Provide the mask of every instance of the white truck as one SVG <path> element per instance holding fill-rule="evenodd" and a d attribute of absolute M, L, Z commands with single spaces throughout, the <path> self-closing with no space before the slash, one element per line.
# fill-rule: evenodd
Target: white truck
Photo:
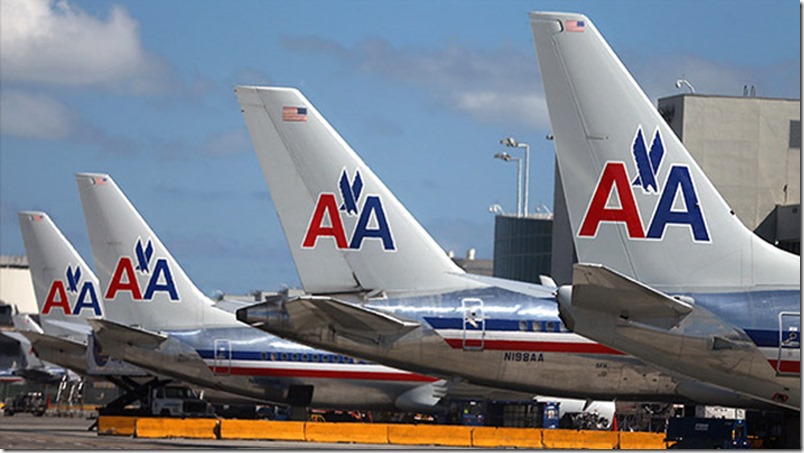
<path fill-rule="evenodd" d="M 166 417 L 214 417 L 215 415 L 212 405 L 202 399 L 196 394 L 194 390 L 187 386 L 175 384 L 169 384 L 164 386 L 153 389 L 151 396 L 151 415 Z"/>

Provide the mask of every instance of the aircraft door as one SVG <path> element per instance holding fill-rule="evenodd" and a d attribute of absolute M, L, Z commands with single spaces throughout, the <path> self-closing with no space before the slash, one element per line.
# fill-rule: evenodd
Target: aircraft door
<path fill-rule="evenodd" d="M 800 375 L 800 352 L 801 342 L 800 313 L 788 312 L 782 312 L 779 316 L 780 320 L 778 361 L 776 366 L 777 374 L 782 375 Z"/>
<path fill-rule="evenodd" d="M 213 367 L 215 374 L 224 375 L 229 375 L 231 372 L 231 344 L 229 339 L 214 339 Z"/>
<path fill-rule="evenodd" d="M 485 319 L 483 305 L 483 300 L 478 298 L 465 298 L 461 300 L 463 316 L 462 331 L 462 346 L 464 350 L 468 350 L 483 351 L 485 344 Z"/>

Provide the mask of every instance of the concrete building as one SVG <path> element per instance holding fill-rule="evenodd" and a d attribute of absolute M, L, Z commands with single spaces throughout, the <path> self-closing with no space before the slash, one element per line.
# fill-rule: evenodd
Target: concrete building
<path fill-rule="evenodd" d="M 35 297 L 32 280 L 26 256 L 0 256 L 0 304 L 12 306 L 16 307 L 20 313 L 38 313 L 38 309 Z"/>
<path fill-rule="evenodd" d="M 659 99 L 658 110 L 684 144 L 742 222 L 754 231 L 775 207 L 800 204 L 801 129 L 799 100 L 745 97 L 712 96 L 693 94 L 685 94 Z"/>

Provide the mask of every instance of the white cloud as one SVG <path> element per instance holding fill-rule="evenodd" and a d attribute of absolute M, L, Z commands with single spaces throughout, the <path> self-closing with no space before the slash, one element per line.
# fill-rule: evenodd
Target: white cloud
<path fill-rule="evenodd" d="M 129 90 L 139 92 L 151 92 L 157 90 L 164 82 L 166 74 L 166 65 L 148 53 L 141 47 L 138 23 L 121 7 L 113 6 L 106 20 L 91 16 L 65 0 L 3 0 L 0 4 L 0 75 L 4 82 L 21 82 L 67 86 L 102 86 L 118 90 Z"/>
<path fill-rule="evenodd" d="M 454 43 L 450 43 L 436 49 L 395 48 L 383 39 L 367 39 L 348 49 L 334 41 L 310 36 L 304 37 L 285 37 L 282 41 L 285 47 L 292 50 L 321 54 L 336 58 L 347 64 L 353 65 L 362 71 L 426 88 L 432 98 L 449 108 L 468 114 L 479 121 L 503 124 L 516 124 L 533 129 L 550 127 L 536 60 L 531 52 L 524 52 L 509 48 L 480 50 Z"/>
<path fill-rule="evenodd" d="M 515 92 L 507 93 L 492 91 L 468 91 L 456 93 L 456 107 L 460 110 L 467 112 L 478 120 L 495 120 L 503 118 L 507 118 L 527 126 L 549 128 L 549 118 L 546 101 L 542 95 L 536 93 L 534 89 L 532 93 L 521 93 Z"/>
<path fill-rule="evenodd" d="M 27 93 L 16 91 L 3 91 L 0 97 L 0 134 L 25 138 L 48 139 L 52 140 L 68 138 L 79 128 L 77 113 L 61 102 L 45 95 Z"/>
<path fill-rule="evenodd" d="M 241 154 L 245 151 L 249 151 L 251 147 L 251 141 L 242 127 L 217 134 L 209 138 L 203 146 L 202 151 L 207 155 L 223 157 Z"/>

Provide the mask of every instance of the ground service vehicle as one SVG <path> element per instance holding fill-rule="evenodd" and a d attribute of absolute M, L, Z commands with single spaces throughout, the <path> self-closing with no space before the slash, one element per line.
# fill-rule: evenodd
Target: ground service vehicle
<path fill-rule="evenodd" d="M 17 413 L 30 413 L 38 417 L 43 416 L 47 407 L 41 392 L 27 392 L 29 393 L 20 394 L 14 397 L 10 397 L 6 399 L 3 411 L 5 416 L 12 416 Z"/>
<path fill-rule="evenodd" d="M 751 443 L 747 437 L 747 427 L 744 419 L 721 419 L 690 417 L 682 417 L 680 418 L 669 418 L 665 442 L 676 442 L 668 448 L 701 449 L 714 449 L 718 448 L 739 449 L 746 449 L 751 447 Z"/>
<path fill-rule="evenodd" d="M 195 391 L 188 387 L 183 385 L 167 385 L 165 386 L 156 388 L 152 391 L 150 407 L 152 415 L 160 416 L 183 417 L 207 417 L 215 415 L 213 408 L 209 403 L 199 398 Z"/>

